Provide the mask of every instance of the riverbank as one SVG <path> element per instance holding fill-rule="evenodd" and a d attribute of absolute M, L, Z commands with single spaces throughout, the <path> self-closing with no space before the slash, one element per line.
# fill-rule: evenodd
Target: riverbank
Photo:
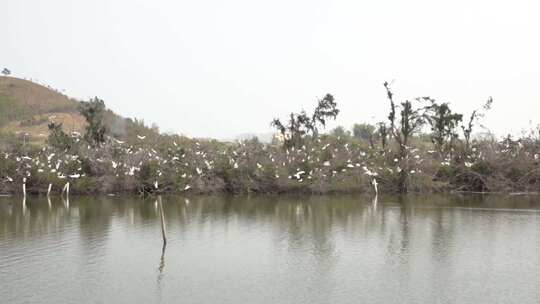
<path fill-rule="evenodd" d="M 323 135 L 315 140 L 308 140 L 299 148 L 284 148 L 278 144 L 263 144 L 256 140 L 228 143 L 211 140 L 200 140 L 177 136 L 161 136 L 146 138 L 130 143 L 123 142 L 110 138 L 104 145 L 93 147 L 76 138 L 77 143 L 64 150 L 51 147 L 30 146 L 7 149 L 0 152 L 0 192 L 8 194 L 21 193 L 24 179 L 28 194 L 45 194 L 51 184 L 52 193 L 59 193 L 66 183 L 70 183 L 71 194 L 117 194 L 190 193 L 197 194 L 220 193 L 292 193 L 315 194 L 346 193 L 374 193 L 373 180 L 377 182 L 379 193 L 395 193 L 402 162 L 398 162 L 396 148 L 372 148 L 360 140 L 329 135 Z M 519 144 L 511 145 L 507 142 L 487 141 L 475 142 L 472 152 L 466 156 L 458 151 L 442 156 L 431 149 L 431 144 L 417 138 L 407 160 L 408 174 L 408 191 L 415 193 L 432 193 L 458 191 L 497 192 L 537 192 L 540 188 L 540 170 L 536 145 Z"/>

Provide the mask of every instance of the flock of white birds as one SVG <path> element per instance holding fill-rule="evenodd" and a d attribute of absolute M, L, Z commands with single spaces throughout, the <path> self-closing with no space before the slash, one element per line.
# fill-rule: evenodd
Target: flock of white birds
<path fill-rule="evenodd" d="M 254 145 L 246 141 L 224 145 L 212 145 L 207 142 L 193 140 L 194 144 L 180 145 L 175 141 L 158 149 L 155 143 L 150 140 L 146 140 L 146 136 L 137 135 L 138 144 L 132 146 L 123 141 L 112 139 L 101 148 L 86 147 L 85 156 L 72 154 L 49 147 L 43 147 L 39 153 L 32 155 L 15 155 L 3 151 L 3 160 L 13 160 L 16 164 L 15 175 L 27 179 L 41 180 L 42 177 L 51 178 L 68 182 L 84 178 L 87 174 L 83 168 L 83 158 L 90 159 L 92 167 L 98 166 L 109 175 L 117 178 L 137 176 L 145 163 L 153 162 L 154 188 L 159 189 L 163 174 L 174 175 L 182 181 L 177 184 L 179 191 L 187 191 L 193 188 L 191 181 L 198 177 L 211 176 L 217 164 L 228 167 L 232 170 L 244 171 L 249 170 L 255 174 L 262 174 L 278 179 L 286 179 L 301 183 L 315 179 L 330 179 L 346 174 L 365 175 L 373 186 L 377 183 L 372 181 L 385 169 L 391 173 L 400 171 L 399 160 L 395 158 L 393 163 L 378 167 L 373 152 L 340 140 L 324 143 L 319 139 L 307 146 L 285 149 L 276 146 L 260 144 Z M 415 164 L 419 164 L 423 161 L 416 148 L 410 150 Z M 3 182 L 17 182 L 9 174 L 1 176 Z M 410 173 L 422 172 L 420 169 L 412 169 Z M 116 151 L 114 157 L 110 151 Z M 78 138 L 79 134 L 72 135 Z M 382 157 L 378 153 L 376 157 Z"/>
<path fill-rule="evenodd" d="M 227 144 L 191 139 L 180 144 L 173 140 L 167 144 L 137 134 L 137 143 L 130 144 L 110 137 L 108 143 L 99 148 L 93 148 L 84 144 L 79 139 L 80 135 L 74 134 L 81 146 L 77 155 L 49 147 L 44 147 L 38 152 L 31 155 L 19 155 L 1 151 L 0 158 L 12 161 L 11 172 L 0 172 L 0 182 L 9 183 L 26 182 L 31 179 L 34 184 L 46 181 L 43 187 L 50 192 L 52 183 L 59 185 L 85 178 L 88 174 L 83 166 L 90 166 L 90 170 L 104 176 L 111 176 L 115 178 L 137 178 L 144 166 L 152 163 L 149 174 L 153 178 L 152 185 L 158 191 L 163 184 L 168 190 L 185 191 L 196 188 L 196 178 L 214 177 L 217 171 L 225 169 L 242 174 L 254 174 L 281 181 L 285 183 L 291 182 L 308 184 L 314 180 L 328 180 L 344 177 L 366 177 L 361 181 L 371 186 L 377 191 L 377 180 L 381 174 L 394 174 L 402 170 L 403 159 L 394 158 L 391 150 L 384 152 L 372 150 L 365 146 L 348 142 L 339 138 L 312 141 L 298 148 L 284 149 L 278 146 L 242 141 Z M 424 151 L 411 147 L 407 161 L 407 167 L 411 176 L 422 172 L 424 160 L 435 161 L 434 150 Z M 438 161 L 442 167 L 450 164 L 450 157 Z M 464 162 L 467 168 L 473 165 L 473 160 Z M 483 157 L 480 152 L 476 159 Z"/>

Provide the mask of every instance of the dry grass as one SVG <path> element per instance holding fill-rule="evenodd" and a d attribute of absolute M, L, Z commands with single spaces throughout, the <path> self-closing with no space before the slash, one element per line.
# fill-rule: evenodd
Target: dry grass
<path fill-rule="evenodd" d="M 24 115 L 31 115 L 54 112 L 60 111 L 58 110 L 76 112 L 76 102 L 52 88 L 43 86 L 30 81 L 11 77 L 0 77 L 0 95 L 8 96 L 23 106 Z"/>
<path fill-rule="evenodd" d="M 29 125 L 25 125 L 25 120 L 18 120 L 12 121 L 2 128 L 5 132 L 17 134 L 22 134 L 27 133 L 32 142 L 41 143 L 45 141 L 49 134 L 48 127 L 48 123 L 52 121 L 58 123 L 62 123 L 64 131 L 69 133 L 76 132 L 83 134 L 86 123 L 84 117 L 77 113 L 49 113 L 47 114 L 35 115 L 30 118 L 39 123 Z"/>

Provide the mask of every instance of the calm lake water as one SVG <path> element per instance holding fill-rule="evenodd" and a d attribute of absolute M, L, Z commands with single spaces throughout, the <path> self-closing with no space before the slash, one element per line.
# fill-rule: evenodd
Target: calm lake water
<path fill-rule="evenodd" d="M 44 198 L 28 198 L 24 206 L 21 198 L 0 198 L 0 303 L 333 303 L 540 303 L 540 197 L 487 196 L 436 196 L 380 197 L 375 204 L 369 197 L 348 196 L 298 197 L 289 196 L 217 197 L 163 197 L 168 243 L 163 251 L 158 204 L 152 199 L 103 197 L 72 197 L 68 203 L 55 196 L 50 203 Z"/>

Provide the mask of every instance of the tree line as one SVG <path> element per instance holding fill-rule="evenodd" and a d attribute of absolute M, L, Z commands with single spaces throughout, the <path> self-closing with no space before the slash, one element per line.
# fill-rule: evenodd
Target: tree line
<path fill-rule="evenodd" d="M 454 112 L 448 102 L 441 102 L 429 96 L 418 97 L 413 100 L 396 101 L 389 82 L 383 82 L 389 106 L 387 120 L 378 122 L 374 125 L 365 123 L 354 125 L 352 129 L 353 136 L 366 141 L 372 149 L 376 149 L 376 142 L 380 142 L 380 153 L 388 153 L 389 142 L 397 147 L 398 172 L 397 187 L 399 192 L 406 193 L 409 174 L 411 170 L 410 162 L 411 138 L 421 133 L 425 128 L 429 127 L 428 135 L 440 159 L 449 156 L 462 164 L 470 152 L 471 136 L 479 121 L 491 107 L 493 100 L 490 96 L 482 107 L 473 111 L 464 122 L 464 114 Z M 305 141 L 317 139 L 319 126 L 324 128 L 328 119 L 335 119 L 340 112 L 332 94 L 328 94 L 318 102 L 311 116 L 304 111 L 289 114 L 289 118 L 286 123 L 282 123 L 277 117 L 271 123 L 281 136 L 284 148 L 299 147 L 303 145 Z M 336 127 L 331 134 L 338 136 L 347 136 L 348 132 L 342 127 Z M 462 129 L 463 137 L 459 136 L 458 129 Z M 462 149 L 461 153 L 456 152 L 458 148 Z"/>

